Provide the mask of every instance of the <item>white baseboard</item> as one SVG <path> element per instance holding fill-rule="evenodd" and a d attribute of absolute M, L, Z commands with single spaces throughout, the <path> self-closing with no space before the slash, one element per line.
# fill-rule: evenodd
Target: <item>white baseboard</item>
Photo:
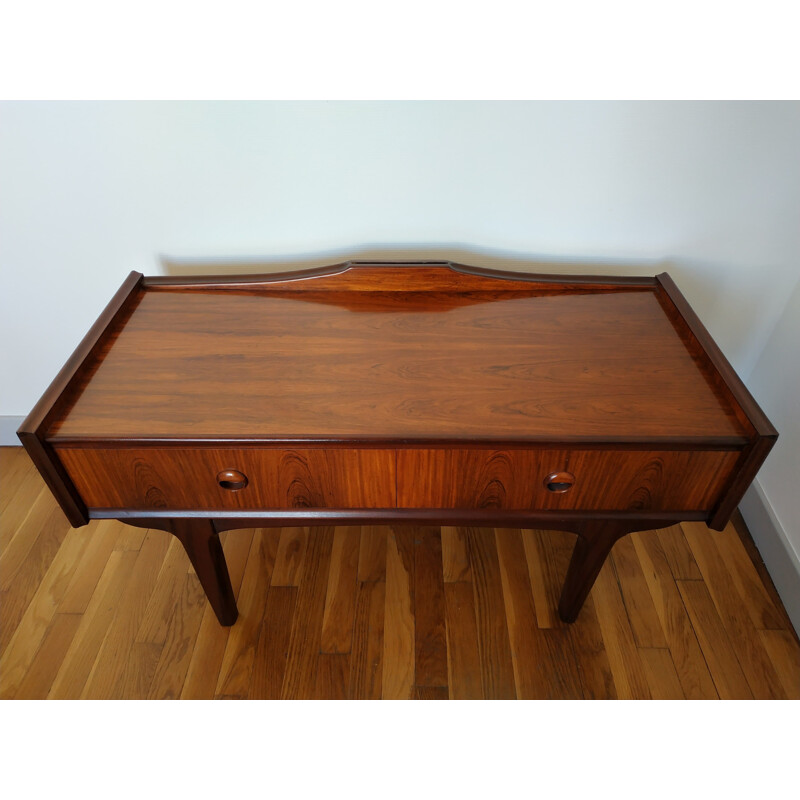
<path fill-rule="evenodd" d="M 795 630 L 800 634 L 800 558 L 789 540 L 785 530 L 772 509 L 758 480 L 755 480 L 744 496 L 739 506 L 741 512 L 793 625 Z"/>
<path fill-rule="evenodd" d="M 24 420 L 24 416 L 10 416 L 0 415 L 0 446 L 20 446 L 21 444 L 16 432 Z"/>

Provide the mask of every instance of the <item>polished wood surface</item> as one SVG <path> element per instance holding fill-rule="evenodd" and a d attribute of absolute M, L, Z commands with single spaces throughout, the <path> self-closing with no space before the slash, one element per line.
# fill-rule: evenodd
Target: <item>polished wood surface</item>
<path fill-rule="evenodd" d="M 105 343 L 75 390 L 75 402 L 51 425 L 47 438 L 76 437 L 350 437 L 483 440 L 600 437 L 719 437 L 743 443 L 749 431 L 728 397 L 714 385 L 712 369 L 692 354 L 663 310 L 653 286 L 604 286 L 508 282 L 514 289 L 503 289 L 504 280 L 480 279 L 501 289 L 453 292 L 452 283 L 465 277 L 441 267 L 434 270 L 350 270 L 373 288 L 359 293 L 337 287 L 291 291 L 268 284 L 254 287 L 160 286 L 143 289 L 131 316 Z M 399 291 L 404 286 L 433 285 L 435 290 Z M 415 273 L 435 271 L 439 284 Z"/>
<path fill-rule="evenodd" d="M 406 449 L 398 451 L 397 482 L 399 508 L 447 508 L 555 510 L 686 511 L 708 510 L 713 507 L 737 460 L 738 453 L 716 452 L 616 450 L 536 450 Z M 563 491 L 550 491 L 547 487 L 551 474 L 567 469 L 574 477 L 574 485 Z"/>
<path fill-rule="evenodd" d="M 448 263 L 347 263 L 322 269 L 268 276 L 173 279 L 130 276 L 18 433 L 73 525 L 104 516 L 173 532 L 189 554 L 220 620 L 233 620 L 236 613 L 217 533 L 250 525 L 409 522 L 547 525 L 579 534 L 559 607 L 563 619 L 574 619 L 611 545 L 624 535 L 684 520 L 705 520 L 720 530 L 778 436 L 668 277 L 614 278 L 499 273 Z M 505 579 L 517 585 L 516 573 L 504 571 Z"/>
<path fill-rule="evenodd" d="M 454 527 L 281 528 L 232 531 L 220 536 L 241 616 L 235 627 L 221 627 L 180 542 L 162 531 L 133 528 L 112 520 L 94 521 L 86 528 L 72 529 L 22 448 L 0 448 L 0 698 L 267 698 L 496 697 L 671 698 L 800 698 L 800 646 L 750 538 L 731 525 L 718 534 L 691 524 L 629 535 L 616 543 L 576 623 L 563 624 L 554 612 L 575 537 L 555 531 Z"/>
<path fill-rule="evenodd" d="M 396 503 L 395 455 L 393 451 L 378 449 L 303 449 L 141 448 L 57 448 L 56 452 L 89 506 L 96 508 L 141 509 L 231 509 L 376 508 L 394 508 Z M 230 489 L 220 484 L 219 475 L 228 471 L 238 471 L 246 477 L 247 485 L 241 489 Z"/>

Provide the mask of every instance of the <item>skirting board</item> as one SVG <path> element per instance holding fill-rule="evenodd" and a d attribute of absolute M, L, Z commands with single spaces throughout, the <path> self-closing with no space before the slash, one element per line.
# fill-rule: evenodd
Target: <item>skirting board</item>
<path fill-rule="evenodd" d="M 800 559 L 792 546 L 782 525 L 775 515 L 757 478 L 744 495 L 739 508 L 788 614 L 796 632 L 800 633 Z"/>
<path fill-rule="evenodd" d="M 17 429 L 19 428 L 24 420 L 24 416 L 12 416 L 0 415 L 0 446 L 21 446 L 20 441 L 16 434 Z"/>

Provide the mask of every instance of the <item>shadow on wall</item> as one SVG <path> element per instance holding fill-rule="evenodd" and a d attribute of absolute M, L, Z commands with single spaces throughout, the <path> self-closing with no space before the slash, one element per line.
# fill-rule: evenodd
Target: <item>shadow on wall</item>
<path fill-rule="evenodd" d="M 596 258 L 534 254 L 471 246 L 461 243 L 410 245 L 370 244 L 357 247 L 279 256 L 250 256 L 203 258 L 161 254 L 159 258 L 163 274 L 176 277 L 212 275 L 265 274 L 324 267 L 352 260 L 398 261 L 431 260 L 449 261 L 484 268 L 532 273 L 640 276 L 652 276 L 667 271 L 731 360 L 738 363 L 745 356 L 754 362 L 752 334 L 755 322 L 768 311 L 768 297 L 757 283 L 750 292 L 732 292 L 720 285 L 720 276 L 725 274 L 725 264 L 666 256 L 660 259 Z"/>
<path fill-rule="evenodd" d="M 581 259 L 570 257 L 558 258 L 496 250 L 472 248 L 458 244 L 452 245 L 438 243 L 430 245 L 402 246 L 380 245 L 365 245 L 345 250 L 331 250 L 322 252 L 294 254 L 290 256 L 201 258 L 160 255 L 160 261 L 164 274 L 171 276 L 253 274 L 293 271 L 328 266 L 352 260 L 397 261 L 415 261 L 419 260 L 448 261 L 492 269 L 539 273 L 609 275 L 653 275 L 664 270 L 664 262 L 620 259 Z"/>

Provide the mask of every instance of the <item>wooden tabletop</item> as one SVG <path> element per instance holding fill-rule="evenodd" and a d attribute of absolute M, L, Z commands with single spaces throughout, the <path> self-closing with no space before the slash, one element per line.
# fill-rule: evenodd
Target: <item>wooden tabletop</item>
<path fill-rule="evenodd" d="M 102 347 L 94 351 L 72 401 L 50 425 L 49 438 L 246 437 L 418 441 L 456 440 L 621 439 L 628 437 L 746 437 L 747 420 L 725 391 L 716 372 L 667 301 L 656 281 L 575 281 L 551 278 L 504 279 L 463 274 L 449 267 L 365 266 L 298 280 L 219 279 L 146 281 Z"/>

